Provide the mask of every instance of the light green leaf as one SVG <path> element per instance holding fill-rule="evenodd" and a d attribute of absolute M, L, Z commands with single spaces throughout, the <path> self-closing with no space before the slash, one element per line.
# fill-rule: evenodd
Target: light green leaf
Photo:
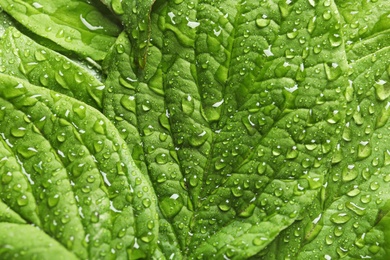
<path fill-rule="evenodd" d="M 65 48 L 75 52 L 83 57 L 89 57 L 98 61 L 104 59 L 107 51 L 115 40 L 115 37 L 119 34 L 120 29 L 115 22 L 109 19 L 110 17 L 101 12 L 98 8 L 83 0 L 75 1 L 48 1 L 46 0 L 40 1 L 0 0 L 1 7 L 16 20 L 33 32 L 56 43 Z"/>
<path fill-rule="evenodd" d="M 1 184 L 1 191 L 13 191 L 9 197 L 2 200 L 13 210 L 30 223 L 34 224 L 61 243 L 80 258 L 104 258 L 114 256 L 124 259 L 133 255 L 147 256 L 154 249 L 158 225 L 156 217 L 155 199 L 147 179 L 138 171 L 129 155 L 126 145 L 110 122 L 99 112 L 81 102 L 41 87 L 36 87 L 22 80 L 0 73 L 0 106 L 1 112 L 0 131 L 4 148 L 8 153 L 2 153 L 2 161 L 5 170 Z"/>
<path fill-rule="evenodd" d="M 39 229 L 39 228 L 24 224 L 0 223 L 0 257 L 3 259 L 41 259 L 46 260 L 52 259 L 67 260 L 78 259 L 75 255 L 66 250 L 63 246 Z"/>
<path fill-rule="evenodd" d="M 97 76 L 66 57 L 59 54 L 49 49 L 37 44 L 14 28 L 10 26 L 0 40 L 0 44 L 7 49 L 0 53 L 0 58 L 3 62 L 1 72 L 7 74 L 24 79 L 27 79 L 30 83 L 48 88 L 78 99 L 96 108 L 101 108 L 102 104 L 104 85 L 94 76 Z"/>
<path fill-rule="evenodd" d="M 6 258 L 25 258 L 18 253 L 26 251 L 26 257 L 47 258 L 62 251 L 67 258 L 94 259 L 385 259 L 390 258 L 389 219 L 390 199 L 389 150 L 390 84 L 390 7 L 387 0 L 220 0 L 170 1 L 68 0 L 64 2 L 0 0 L 0 6 L 7 14 L 0 14 L 0 176 L 0 232 L 0 256 Z M 97 70 L 97 74 L 70 61 L 75 53 L 89 61 Z M 38 240 L 23 244 L 18 232 L 24 229 Z M 48 244 L 52 245 L 46 252 L 39 250 Z M 103 110 L 103 115 L 90 106 Z"/>

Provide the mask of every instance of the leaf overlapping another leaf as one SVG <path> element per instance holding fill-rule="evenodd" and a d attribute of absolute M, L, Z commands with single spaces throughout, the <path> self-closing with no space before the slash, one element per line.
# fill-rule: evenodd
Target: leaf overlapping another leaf
<path fill-rule="evenodd" d="M 0 5 L 21 24 L 13 21 L 3 25 L 0 56 L 2 62 L 1 73 L 0 147 L 1 181 L 0 228 L 12 227 L 0 239 L 0 256 L 19 258 L 19 249 L 40 257 L 67 251 L 70 257 L 82 258 L 155 259 L 306 259 L 368 258 L 385 259 L 389 256 L 388 225 L 389 199 L 387 170 L 390 159 L 388 145 L 389 23 L 390 6 L 385 0 L 367 1 L 337 0 L 207 1 L 130 1 L 102 0 L 111 13 L 97 1 L 76 0 L 62 3 L 42 2 L 0 1 Z M 81 38 L 69 42 L 43 30 L 47 24 L 36 24 L 36 13 L 55 22 L 55 32 L 72 28 L 81 33 Z M 102 59 L 102 71 L 93 73 L 70 60 L 68 50 L 88 59 L 99 70 Z M 15 231 L 28 226 L 29 234 L 39 236 L 37 243 L 20 246 Z M 45 40 L 39 45 L 12 27 L 24 32 L 23 26 L 65 48 L 61 50 Z M 32 245 L 42 249 L 49 243 L 53 245 L 46 254 L 42 250 L 33 251 Z M 124 31 L 120 34 L 116 18 L 121 21 Z M 85 41 L 86 37 L 95 39 L 90 47 Z M 36 41 L 40 36 L 28 35 Z M 83 7 L 75 13 L 75 6 Z"/>
<path fill-rule="evenodd" d="M 28 222 L 36 225 L 52 236 L 57 238 L 64 246 L 81 258 L 96 258 L 115 253 L 120 258 L 131 254 L 148 256 L 143 240 L 153 247 L 155 220 L 154 198 L 147 179 L 139 173 L 127 151 L 127 147 L 115 129 L 105 117 L 85 104 L 46 89 L 33 86 L 19 79 L 0 74 L 2 88 L 0 92 L 2 117 L 1 131 L 4 142 L 12 151 L 10 159 L 19 162 L 10 166 L 3 175 L 2 188 L 2 198 Z M 13 196 L 6 196 L 14 187 L 19 187 Z M 5 154 L 1 162 L 6 166 L 9 160 Z"/>

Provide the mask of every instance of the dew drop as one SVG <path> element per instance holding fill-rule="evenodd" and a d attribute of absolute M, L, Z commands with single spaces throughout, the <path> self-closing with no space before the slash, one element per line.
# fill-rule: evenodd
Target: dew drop
<path fill-rule="evenodd" d="M 383 80 L 379 80 L 374 84 L 376 96 L 378 100 L 382 101 L 387 99 L 390 95 L 390 83 Z"/>
<path fill-rule="evenodd" d="M 263 28 L 268 26 L 270 24 L 270 20 L 269 19 L 259 18 L 257 19 L 256 20 L 256 24 L 259 28 Z"/>
<path fill-rule="evenodd" d="M 332 81 L 335 80 L 341 76 L 342 72 L 341 68 L 340 67 L 337 63 L 324 63 L 325 72 L 328 79 L 328 80 Z"/>
<path fill-rule="evenodd" d="M 231 208 L 228 204 L 224 203 L 220 204 L 219 203 L 218 207 L 221 211 L 225 212 L 229 210 Z"/>
<path fill-rule="evenodd" d="M 342 41 L 342 39 L 339 34 L 333 34 L 329 36 L 329 40 L 331 44 L 332 47 L 337 47 L 341 45 Z"/>
<path fill-rule="evenodd" d="M 49 197 L 47 203 L 48 201 L 48 206 L 50 207 L 54 207 L 58 204 L 60 199 L 60 195 L 58 194 L 53 195 L 55 196 L 51 196 Z"/>
<path fill-rule="evenodd" d="M 365 214 L 365 208 L 361 207 L 354 203 L 350 201 L 347 201 L 345 204 L 346 207 L 358 215 L 361 216 Z"/>
<path fill-rule="evenodd" d="M 343 224 L 349 221 L 351 217 L 346 213 L 335 213 L 331 215 L 330 219 L 333 223 L 338 224 Z"/>
<path fill-rule="evenodd" d="M 15 127 L 11 128 L 11 134 L 13 137 L 20 138 L 24 136 L 25 136 L 26 132 L 26 128 L 22 127 Z"/>
<path fill-rule="evenodd" d="M 156 162 L 161 165 L 164 164 L 166 164 L 168 160 L 168 158 L 167 154 L 163 153 L 158 154 L 155 158 Z"/>
<path fill-rule="evenodd" d="M 348 167 L 343 170 L 342 175 L 342 179 L 344 182 L 348 182 L 353 180 L 357 178 L 358 174 L 358 172 L 357 168 L 353 165 L 349 165 Z"/>
<path fill-rule="evenodd" d="M 22 195 L 18 197 L 17 200 L 17 204 L 20 206 L 26 206 L 28 203 L 28 199 L 26 195 Z"/>
<path fill-rule="evenodd" d="M 121 54 L 125 52 L 125 47 L 121 44 L 116 44 L 116 50 L 118 54 Z"/>

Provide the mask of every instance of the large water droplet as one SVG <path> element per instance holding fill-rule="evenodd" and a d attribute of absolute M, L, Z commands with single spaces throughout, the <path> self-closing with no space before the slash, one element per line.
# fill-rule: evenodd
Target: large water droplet
<path fill-rule="evenodd" d="M 390 96 L 390 83 L 383 80 L 379 80 L 374 84 L 376 96 L 378 100 L 382 101 L 386 99 Z"/>
<path fill-rule="evenodd" d="M 346 207 L 358 215 L 361 216 L 365 214 L 365 208 L 361 207 L 354 203 L 350 201 L 347 201 L 345 204 Z"/>
<path fill-rule="evenodd" d="M 330 219 L 333 223 L 338 224 L 343 224 L 349 221 L 351 217 L 346 213 L 335 213 L 333 214 L 332 214 Z"/>
<path fill-rule="evenodd" d="M 263 28 L 268 26 L 270 24 L 270 20 L 265 18 L 259 18 L 257 19 L 256 20 L 256 24 L 259 28 Z"/>
<path fill-rule="evenodd" d="M 332 81 L 335 80 L 340 77 L 342 73 L 342 69 L 340 67 L 337 63 L 324 63 L 325 72 L 328 79 L 328 80 Z"/>
<path fill-rule="evenodd" d="M 353 165 L 349 165 L 348 167 L 343 170 L 342 175 L 342 180 L 345 182 L 351 181 L 357 178 L 358 174 L 358 172 L 357 168 Z"/>
<path fill-rule="evenodd" d="M 20 206 L 26 206 L 28 203 L 28 197 L 26 195 L 22 195 L 18 197 L 17 200 L 17 204 Z"/>
<path fill-rule="evenodd" d="M 59 194 L 55 194 L 55 195 L 49 197 L 47 203 L 48 201 L 48 206 L 50 207 L 54 207 L 58 204 L 60 199 L 60 195 Z"/>

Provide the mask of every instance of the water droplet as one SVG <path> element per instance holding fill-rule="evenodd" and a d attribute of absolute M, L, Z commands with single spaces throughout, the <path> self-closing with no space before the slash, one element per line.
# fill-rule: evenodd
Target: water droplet
<path fill-rule="evenodd" d="M 124 14 L 124 11 L 122 5 L 122 0 L 112 0 L 111 3 L 111 7 L 114 12 L 118 15 L 120 15 Z"/>
<path fill-rule="evenodd" d="M 326 235 L 325 241 L 327 245 L 329 245 L 333 244 L 334 240 L 333 236 L 332 235 L 328 235 L 327 237 Z"/>
<path fill-rule="evenodd" d="M 161 174 L 157 177 L 157 182 L 160 183 L 164 183 L 167 179 L 167 177 L 165 173 Z"/>
<path fill-rule="evenodd" d="M 55 195 L 49 197 L 47 203 L 48 201 L 48 206 L 50 207 L 54 207 L 58 204 L 60 199 L 60 195 L 59 194 L 55 194 Z"/>
<path fill-rule="evenodd" d="M 159 164 L 166 164 L 168 160 L 168 158 L 167 154 L 163 153 L 158 154 L 155 158 L 156 162 Z"/>
<path fill-rule="evenodd" d="M 378 245 L 371 245 L 368 249 L 371 253 L 376 254 L 381 250 L 381 247 Z"/>
<path fill-rule="evenodd" d="M 120 44 L 116 44 L 116 50 L 118 54 L 121 54 L 125 52 L 125 48 L 124 45 Z"/>
<path fill-rule="evenodd" d="M 195 147 L 198 147 L 205 143 L 209 137 L 209 133 L 205 131 L 200 132 L 202 133 L 195 133 L 190 136 L 189 141 L 190 144 Z"/>
<path fill-rule="evenodd" d="M 61 219 L 61 223 L 64 224 L 68 223 L 71 219 L 69 215 L 67 214 L 66 214 L 62 216 Z"/>
<path fill-rule="evenodd" d="M 259 174 L 264 174 L 266 172 L 267 166 L 265 162 L 261 163 L 258 165 L 258 166 L 257 170 Z"/>
<path fill-rule="evenodd" d="M 270 24 L 270 20 L 269 19 L 259 18 L 257 19 L 256 20 L 256 24 L 259 28 L 263 28 L 268 26 Z"/>
<path fill-rule="evenodd" d="M 255 238 L 254 238 L 252 242 L 254 244 L 252 245 L 259 246 L 260 246 L 264 244 L 268 244 L 269 242 L 268 243 L 268 238 L 264 237 L 257 237 Z"/>
<path fill-rule="evenodd" d="M 20 206 L 26 206 L 28 203 L 28 197 L 26 195 L 22 195 L 18 197 L 17 200 L 17 204 Z"/>
<path fill-rule="evenodd" d="M 338 224 L 343 224 L 349 221 L 351 217 L 346 213 L 335 213 L 331 215 L 330 219 L 333 223 Z"/>
<path fill-rule="evenodd" d="M 143 111 L 147 112 L 150 111 L 151 107 L 151 104 L 149 100 L 145 100 L 142 104 L 141 106 Z"/>
<path fill-rule="evenodd" d="M 191 187 L 195 187 L 198 186 L 199 182 L 199 177 L 198 179 L 197 175 L 192 175 L 189 179 L 189 183 Z"/>
<path fill-rule="evenodd" d="M 375 129 L 377 129 L 383 127 L 387 122 L 390 116 L 390 109 L 382 109 L 377 112 L 378 113 L 375 125 Z M 379 136 L 378 137 L 379 139 Z"/>
<path fill-rule="evenodd" d="M 324 63 L 325 72 L 328 79 L 328 80 L 332 81 L 335 80 L 340 77 L 342 73 L 342 69 L 340 67 L 337 63 Z"/>
<path fill-rule="evenodd" d="M 358 193 L 359 195 L 361 191 L 357 188 L 354 188 L 354 189 L 348 192 L 347 195 L 351 197 L 354 197 L 358 195 Z"/>
<path fill-rule="evenodd" d="M 99 222 L 100 215 L 98 211 L 96 211 L 92 213 L 91 216 L 91 221 L 92 223 L 96 223 Z"/>
<path fill-rule="evenodd" d="M 287 37 L 288 39 L 292 39 L 296 38 L 297 34 L 298 36 L 298 31 L 297 30 L 293 30 L 292 32 L 287 33 Z"/>
<path fill-rule="evenodd" d="M 185 114 L 190 115 L 193 113 L 195 105 L 194 102 L 193 98 L 189 95 L 187 97 L 183 97 L 182 100 L 182 109 Z"/>
<path fill-rule="evenodd" d="M 127 89 L 135 90 L 134 82 L 138 81 L 133 79 L 132 79 L 129 77 L 125 78 L 121 77 L 119 77 L 119 82 L 121 86 Z"/>
<path fill-rule="evenodd" d="M 369 203 L 370 201 L 371 203 L 371 195 L 369 194 L 365 194 L 367 195 L 363 195 L 360 197 L 360 201 L 365 204 Z"/>
<path fill-rule="evenodd" d="M 359 160 L 366 158 L 370 156 L 372 152 L 371 146 L 368 143 L 362 142 L 361 141 L 358 147 L 358 159 L 361 159 Z"/>
<path fill-rule="evenodd" d="M 379 80 L 374 84 L 376 96 L 378 100 L 382 101 L 386 99 L 390 96 L 390 83 L 383 80 Z"/>
<path fill-rule="evenodd" d="M 235 188 L 232 188 L 231 190 L 232 194 L 236 197 L 241 197 L 243 194 L 243 189 L 239 186 Z"/>
<path fill-rule="evenodd" d="M 343 230 L 341 226 L 336 226 L 338 227 L 335 227 L 334 231 L 334 235 L 337 237 L 339 237 L 343 234 Z"/>
<path fill-rule="evenodd" d="M 214 165 L 214 166 L 217 171 L 222 169 L 226 167 L 227 164 L 226 163 L 223 159 L 219 159 L 221 160 L 216 161 Z"/>
<path fill-rule="evenodd" d="M 84 82 L 85 78 L 84 74 L 83 73 L 79 71 L 80 72 L 78 72 L 74 74 L 74 78 L 76 82 L 76 83 L 80 84 L 80 83 Z"/>
<path fill-rule="evenodd" d="M 25 136 L 26 132 L 26 128 L 22 127 L 15 127 L 11 128 L 11 134 L 13 137 L 20 138 L 24 136 Z"/>
<path fill-rule="evenodd" d="M 105 126 L 105 124 L 103 120 L 98 120 L 94 123 L 93 128 L 93 129 L 97 134 L 101 134 L 104 135 L 106 131 Z"/>
<path fill-rule="evenodd" d="M 291 9 L 292 7 L 288 5 L 286 1 L 280 1 L 279 4 L 279 9 L 282 16 L 284 18 L 288 17 L 291 11 Z"/>
<path fill-rule="evenodd" d="M 332 18 L 332 15 L 330 11 L 328 10 L 324 12 L 322 16 L 323 16 L 324 20 L 328 21 L 329 20 Z"/>
<path fill-rule="evenodd" d="M 370 189 L 373 191 L 375 191 L 379 189 L 380 185 L 379 183 L 375 181 L 376 182 L 371 182 L 370 185 Z"/>
<path fill-rule="evenodd" d="M 145 208 L 149 208 L 151 205 L 151 200 L 148 198 L 142 200 L 142 204 L 143 204 Z"/>
<path fill-rule="evenodd" d="M 348 142 L 351 141 L 352 134 L 352 130 L 348 127 L 345 127 L 343 131 L 343 133 L 342 138 L 346 141 Z"/>
<path fill-rule="evenodd" d="M 357 178 L 358 174 L 358 172 L 357 168 L 353 165 L 349 165 L 348 167 L 343 170 L 342 175 L 342 180 L 345 182 L 351 181 Z"/>
<path fill-rule="evenodd" d="M 313 17 L 313 18 L 309 20 L 307 27 L 308 32 L 311 34 L 312 34 L 316 26 L 316 17 Z"/>
<path fill-rule="evenodd" d="M 84 105 L 74 104 L 73 106 L 73 110 L 75 114 L 79 116 L 80 119 L 84 119 L 86 115 L 86 107 Z"/>
<path fill-rule="evenodd" d="M 42 61 L 46 60 L 46 51 L 42 50 L 38 50 L 40 51 L 35 51 L 34 54 L 35 59 L 38 61 Z"/>
<path fill-rule="evenodd" d="M 223 204 L 219 204 L 218 207 L 220 210 L 226 212 L 226 211 L 230 210 L 231 207 L 226 203 L 221 203 Z"/>
<path fill-rule="evenodd" d="M 62 29 L 58 31 L 56 35 L 57 38 L 63 38 L 65 34 L 64 30 Z"/>
<path fill-rule="evenodd" d="M 42 85 L 46 87 L 49 86 L 49 78 L 48 74 L 41 74 L 39 78 L 39 80 Z"/>
<path fill-rule="evenodd" d="M 345 204 L 346 207 L 358 215 L 361 216 L 365 214 L 365 208 L 361 207 L 354 203 L 350 201 L 347 201 Z"/>
<path fill-rule="evenodd" d="M 337 47 L 341 45 L 342 41 L 342 39 L 339 34 L 332 34 L 329 36 L 329 40 L 332 47 Z"/>

